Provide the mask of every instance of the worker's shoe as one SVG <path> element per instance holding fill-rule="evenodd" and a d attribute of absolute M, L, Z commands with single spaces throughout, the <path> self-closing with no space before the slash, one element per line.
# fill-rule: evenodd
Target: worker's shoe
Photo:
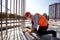
<path fill-rule="evenodd" d="M 58 36 L 56 34 L 56 31 L 51 32 L 54 34 L 51 36 L 55 37 Z"/>

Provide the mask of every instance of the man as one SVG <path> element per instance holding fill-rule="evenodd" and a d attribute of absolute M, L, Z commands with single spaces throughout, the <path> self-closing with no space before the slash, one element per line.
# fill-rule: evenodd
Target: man
<path fill-rule="evenodd" d="M 43 16 L 38 13 L 37 12 L 34 16 L 29 13 L 31 12 L 26 12 L 25 15 L 26 19 L 31 19 L 32 21 L 32 27 L 29 27 L 31 28 L 26 31 L 30 33 L 30 34 L 36 30 L 37 30 L 37 34 L 41 36 L 47 34 L 52 34 L 53 37 L 56 37 L 56 32 L 52 30 L 48 31 L 47 32 L 48 24 L 48 20 L 44 17 L 46 16 Z M 38 24 L 39 26 L 38 31 L 37 28 Z"/>

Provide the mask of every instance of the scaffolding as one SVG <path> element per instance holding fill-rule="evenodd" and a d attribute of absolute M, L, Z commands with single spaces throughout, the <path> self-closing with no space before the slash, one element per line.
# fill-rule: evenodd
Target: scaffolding
<path fill-rule="evenodd" d="M 22 20 L 26 18 L 22 17 L 24 15 L 24 12 L 25 12 L 25 0 L 0 0 L 0 38 L 1 40 L 18 40 L 21 35 L 19 31 L 20 31 L 21 23 L 22 21 L 21 21 L 21 18 Z M 3 11 L 3 8 L 4 8 L 4 11 Z M 18 31 L 19 33 L 17 33 Z M 22 15 L 22 16 L 21 15 Z M 23 18 L 23 19 L 22 18 Z M 17 39 L 16 39 L 17 38 Z"/>

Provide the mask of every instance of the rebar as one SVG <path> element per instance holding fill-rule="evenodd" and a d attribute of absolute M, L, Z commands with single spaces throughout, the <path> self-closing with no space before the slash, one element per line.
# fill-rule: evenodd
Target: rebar
<path fill-rule="evenodd" d="M 6 40 L 7 40 L 8 34 L 7 23 L 7 19 L 8 9 L 7 11 L 8 5 L 8 0 L 5 1 L 6 5 L 5 3 L 6 9 L 5 7 L 6 17 Z"/>
<path fill-rule="evenodd" d="M 0 0 L 1 6 L 0 10 L 1 8 L 1 40 L 3 40 L 3 35 L 2 24 L 2 0 Z"/>

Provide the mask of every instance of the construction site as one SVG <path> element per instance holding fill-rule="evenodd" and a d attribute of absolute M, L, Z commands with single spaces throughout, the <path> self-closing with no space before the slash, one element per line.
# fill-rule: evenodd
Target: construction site
<path fill-rule="evenodd" d="M 38 35 L 34 32 L 30 34 L 27 32 L 25 32 L 26 27 L 32 26 L 31 20 L 26 20 L 24 16 L 25 10 L 26 5 L 25 5 L 27 0 L 0 0 L 0 40 L 60 40 L 60 19 L 57 19 L 60 18 L 60 10 L 60 6 L 59 6 L 58 10 L 59 10 L 58 12 L 53 15 L 54 14 L 49 14 L 49 18 L 50 16 L 49 21 L 49 25 L 48 30 L 52 30 L 56 31 L 57 35 L 57 37 L 53 39 L 52 35 L 50 34 L 45 35 L 41 36 Z M 48 5 L 50 6 L 48 7 L 52 9 L 49 9 L 50 13 L 54 11 L 51 11 L 54 10 L 50 7 L 52 7 L 52 5 Z M 56 14 L 58 14 L 58 16 L 56 17 L 55 18 Z M 59 4 L 60 5 L 60 3 L 57 4 Z M 54 3 L 54 5 L 55 5 L 55 4 Z M 56 9 L 55 11 L 56 12 Z M 54 16 L 54 17 L 53 18 L 53 16 Z"/>

